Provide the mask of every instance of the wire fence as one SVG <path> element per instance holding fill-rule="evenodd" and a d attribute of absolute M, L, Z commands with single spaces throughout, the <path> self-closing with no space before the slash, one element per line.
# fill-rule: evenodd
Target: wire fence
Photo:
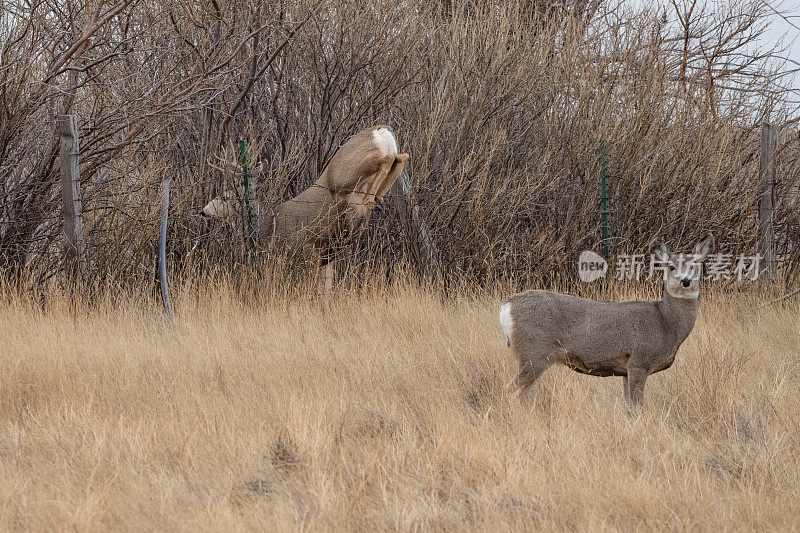
<path fill-rule="evenodd" d="M 248 237 L 253 234 L 256 256 L 261 260 L 270 254 L 285 252 L 274 248 L 276 224 L 308 229 L 296 238 L 283 240 L 301 251 L 311 249 L 323 256 L 351 260 L 357 264 L 374 264 L 381 261 L 415 261 L 422 270 L 430 270 L 431 242 L 440 258 L 458 274 L 470 273 L 470 268 L 458 264 L 460 258 L 445 255 L 455 249 L 447 243 L 449 235 L 441 229 L 442 214 L 433 206 L 425 206 L 425 199 L 432 191 L 417 186 L 414 199 L 404 194 L 398 185 L 387 196 L 399 196 L 408 208 L 405 221 L 394 203 L 383 198 L 378 213 L 371 215 L 375 203 L 365 196 L 364 189 L 354 190 L 331 189 L 318 183 L 312 183 L 305 190 L 325 191 L 321 199 L 308 199 L 300 195 L 285 200 L 265 197 L 278 189 L 287 189 L 265 177 L 254 200 L 255 225 L 251 230 L 241 181 L 237 186 L 238 173 L 210 177 L 204 190 L 224 192 L 224 186 L 233 186 L 224 200 L 233 216 L 222 219 L 202 219 L 200 210 L 209 198 L 197 198 L 197 192 L 204 189 L 196 183 L 177 183 L 172 187 L 173 215 L 169 222 L 170 241 L 169 254 L 184 271 L 194 263 L 226 265 L 245 264 Z M 84 215 L 88 222 L 87 245 L 91 267 L 95 272 L 125 263 L 121 271 L 131 276 L 131 270 L 140 270 L 139 277 L 155 278 L 151 256 L 154 252 L 160 183 L 154 178 L 134 189 L 107 191 L 98 201 L 86 194 Z M 789 275 L 796 269 L 797 235 L 793 231 L 797 216 L 797 175 L 777 176 L 778 187 L 770 213 L 775 224 L 774 243 L 782 274 Z M 620 193 L 614 189 L 622 177 L 617 173 L 608 173 L 607 178 L 610 188 L 605 211 L 608 216 L 608 235 L 602 235 L 603 209 L 600 196 L 593 201 L 595 220 L 586 225 L 594 231 L 594 239 L 582 243 L 599 250 L 605 236 L 613 255 L 634 252 L 636 244 L 625 237 L 625 223 L 631 206 L 620 201 Z M 53 210 L 43 217 L 25 244 L 30 253 L 27 265 L 37 265 L 48 278 L 63 267 L 64 258 L 62 213 Z M 371 223 L 360 228 L 366 235 L 356 241 L 348 240 L 342 227 L 355 209 L 367 209 Z M 751 233 L 758 229 L 759 218 L 755 195 L 750 201 L 749 211 L 738 212 L 740 227 Z M 480 198 L 438 195 L 441 205 L 458 205 L 467 216 L 481 203 Z M 758 244 L 752 236 L 748 240 L 731 243 L 722 241 L 721 245 L 733 253 L 745 253 Z M 301 215 L 283 214 L 277 217 L 274 208 L 293 204 L 312 207 Z M 431 217 L 430 224 L 422 214 L 416 224 L 425 224 L 425 238 L 408 214 L 415 206 Z M 553 202 L 524 202 L 527 209 L 554 210 Z M 521 257 L 512 253 L 496 259 L 496 269 Z M 480 228 L 462 235 L 461 241 L 480 242 Z M 159 176 L 168 177 L 177 167 L 162 167 Z M 324 243 L 315 242 L 321 234 L 336 235 Z M 517 233 L 525 231 L 525 227 L 519 224 L 512 228 Z M 120 232 L 136 238 L 120 239 Z M 571 254 L 577 255 L 581 248 L 575 245 Z M 132 194 L 138 202 L 130 202 Z"/>

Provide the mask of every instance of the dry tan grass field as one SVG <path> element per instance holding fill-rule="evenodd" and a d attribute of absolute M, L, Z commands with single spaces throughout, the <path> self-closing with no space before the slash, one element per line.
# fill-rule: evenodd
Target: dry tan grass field
<path fill-rule="evenodd" d="M 636 419 L 626 415 L 620 378 L 596 378 L 553 367 L 537 384 L 526 405 L 509 403 L 503 388 L 515 370 L 496 318 L 500 296 L 444 299 L 415 287 L 323 298 L 276 298 L 244 305 L 229 289 L 184 293 L 175 299 L 178 316 L 170 323 L 145 303 L 124 299 L 71 308 L 63 301 L 49 301 L 43 309 L 19 297 L 5 297 L 0 311 L 0 529 L 159 530 L 344 530 L 427 529 L 444 530 L 545 529 L 568 530 L 799 530 L 800 523 L 800 310 L 796 300 L 758 311 L 755 297 L 703 294 L 699 321 L 671 368 L 648 379 L 643 414 Z"/>

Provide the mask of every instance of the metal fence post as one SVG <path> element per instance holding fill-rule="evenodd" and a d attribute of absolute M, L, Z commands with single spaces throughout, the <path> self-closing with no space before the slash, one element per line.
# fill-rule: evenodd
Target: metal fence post
<path fill-rule="evenodd" d="M 421 244 L 434 271 L 437 277 L 441 275 L 440 252 L 434 240 L 424 219 L 419 212 L 418 206 L 411 206 L 411 185 L 407 174 L 404 170 L 392 187 L 392 195 L 396 206 L 402 217 L 407 220 L 410 218 L 412 229 L 416 232 L 417 242 Z"/>
<path fill-rule="evenodd" d="M 173 312 L 170 302 L 167 280 L 166 269 L 166 240 L 169 200 L 170 179 L 165 179 L 162 183 L 162 191 L 161 218 L 159 236 L 158 259 L 158 269 L 159 281 L 164 309 L 168 316 L 173 317 Z"/>
<path fill-rule="evenodd" d="M 607 181 L 608 169 L 608 161 L 605 140 L 601 140 L 600 147 L 601 183 L 602 236 L 602 245 L 603 255 L 606 261 L 610 261 L 610 231 L 608 215 L 608 185 Z"/>
<path fill-rule="evenodd" d="M 255 249 L 255 242 L 254 237 L 255 229 L 252 192 L 251 180 L 248 168 L 247 147 L 247 140 L 240 140 L 240 154 L 243 171 L 246 210 L 247 214 L 248 241 L 251 267 L 254 263 Z"/>

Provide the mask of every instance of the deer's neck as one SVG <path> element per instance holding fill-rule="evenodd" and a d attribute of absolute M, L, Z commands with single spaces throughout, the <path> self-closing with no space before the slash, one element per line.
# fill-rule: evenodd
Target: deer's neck
<path fill-rule="evenodd" d="M 657 305 L 658 309 L 666 323 L 667 327 L 666 330 L 674 342 L 676 348 L 688 337 L 694 326 L 697 315 L 698 305 L 698 299 L 694 298 L 690 299 L 676 298 L 672 296 L 665 290 L 662 300 Z"/>

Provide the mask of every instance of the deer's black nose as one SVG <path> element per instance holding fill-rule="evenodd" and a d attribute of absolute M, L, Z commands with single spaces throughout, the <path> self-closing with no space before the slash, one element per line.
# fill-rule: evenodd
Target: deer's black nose
<path fill-rule="evenodd" d="M 683 278 L 681 281 L 683 286 L 688 288 L 691 284 L 691 280 L 688 278 Z"/>
<path fill-rule="evenodd" d="M 200 214 L 201 217 L 206 218 L 208 215 L 207 216 L 203 209 L 201 209 L 199 214 Z"/>

